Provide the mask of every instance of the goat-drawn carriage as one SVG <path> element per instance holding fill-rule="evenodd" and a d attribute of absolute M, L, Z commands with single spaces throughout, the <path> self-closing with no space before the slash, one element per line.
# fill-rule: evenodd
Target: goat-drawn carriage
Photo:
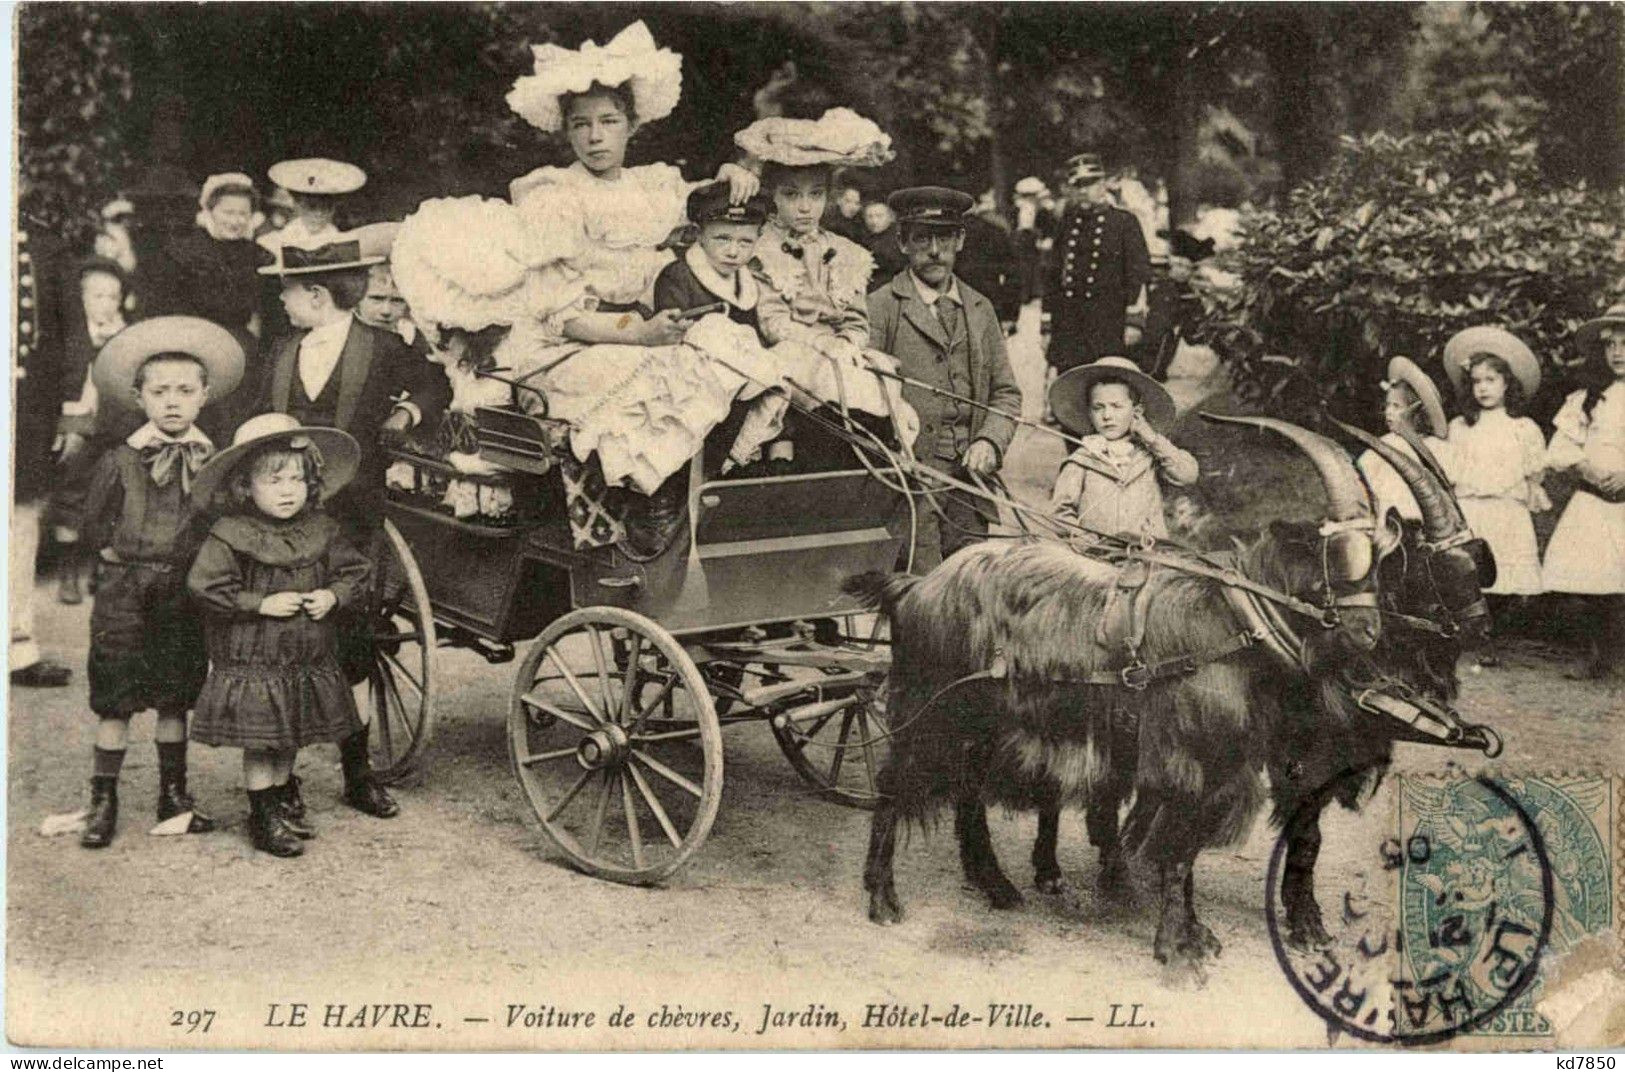
<path fill-rule="evenodd" d="M 721 801 L 724 765 L 721 730 L 741 723 L 766 721 L 792 767 L 828 800 L 872 807 L 884 734 L 878 716 L 888 658 L 885 647 L 851 632 L 860 602 L 840 589 L 851 573 L 893 567 L 902 541 L 895 522 L 906 509 L 899 488 L 861 468 L 796 476 L 705 480 L 698 459 L 690 465 L 687 516 L 661 550 L 643 553 L 625 539 L 623 511 L 638 508 L 641 495 L 604 488 L 593 468 L 572 458 L 563 422 L 492 407 L 477 417 L 481 456 L 502 464 L 501 476 L 470 475 L 410 449 L 396 452 L 388 506 L 385 594 L 367 688 L 376 775 L 399 780 L 423 761 L 441 692 L 436 653 L 461 647 L 499 665 L 515 658 L 515 645 L 530 640 L 512 684 L 506 731 L 514 773 L 547 836 L 572 863 L 592 874 L 627 883 L 654 883 L 679 869 L 705 841 Z M 511 508 L 498 521 L 473 508 L 461 519 L 440 505 L 455 482 L 475 501 L 496 494 Z"/>
<path fill-rule="evenodd" d="M 721 803 L 724 726 L 766 720 L 791 764 L 827 798 L 879 808 L 866 875 L 873 918 L 885 922 L 901 914 L 889 874 L 895 822 L 962 790 L 957 825 L 973 880 L 998 902 L 1012 891 L 988 853 L 980 795 L 1042 809 L 1039 883 L 1057 880 L 1053 813 L 1068 800 L 1089 805 L 1105 864 L 1117 868 L 1117 809 L 1131 789 L 1143 804 L 1172 791 L 1132 762 L 1108 778 L 1075 749 L 1133 757 L 1138 713 L 1174 704 L 1192 687 L 1213 706 L 1212 671 L 1248 684 L 1211 728 L 1217 754 L 1240 755 L 1229 733 L 1260 734 L 1258 756 L 1302 759 L 1292 734 L 1342 743 L 1322 758 L 1332 763 L 1369 753 L 1361 771 L 1384 765 L 1391 743 L 1405 739 L 1498 753 L 1494 731 L 1463 723 L 1448 705 L 1454 687 L 1427 687 L 1430 643 L 1452 650 L 1457 632 L 1481 626 L 1488 565 L 1443 483 L 1392 451 L 1423 506 L 1423 526 L 1406 530 L 1374 511 L 1346 455 L 1327 439 L 1277 420 L 1229 418 L 1285 435 L 1313 461 L 1327 488 L 1330 513 L 1292 548 L 1267 534 L 1251 553 L 1230 560 L 1179 546 L 1107 537 L 1082 548 L 1083 574 L 1044 551 L 1068 591 L 1099 590 L 1070 610 L 1097 623 L 1089 630 L 1073 620 L 1051 644 L 1010 603 L 1059 598 L 1063 590 L 1012 597 L 963 621 L 932 611 L 935 626 L 904 625 L 911 640 L 890 697 L 908 709 L 885 712 L 891 648 L 856 636 L 849 622 L 877 604 L 897 629 L 896 602 L 853 578 L 891 570 L 902 544 L 897 522 L 922 484 L 952 485 L 952 478 L 880 453 L 868 459 L 861 434 L 846 439 L 862 468 L 778 478 L 705 480 L 698 459 L 690 466 L 685 517 L 675 536 L 653 553 L 636 553 L 617 530 L 617 497 L 571 455 L 563 424 L 502 407 L 479 411 L 480 453 L 504 465 L 503 488 L 473 488 L 516 505 L 499 524 L 442 513 L 446 485 L 469 477 L 427 457 L 399 455 L 410 476 L 387 507 L 395 568 L 371 684 L 379 774 L 399 777 L 422 758 L 436 697 L 435 649 L 460 646 L 502 663 L 533 636 L 513 682 L 506 727 L 514 773 L 549 839 L 578 868 L 615 881 L 652 884 L 675 873 L 703 844 Z M 1212 940 L 1195 925 L 1188 869 L 1211 832 L 1179 836 L 1157 955 L 1201 958 Z M 1207 648 L 1183 647 L 1150 596 L 1158 574 L 1183 577 L 1220 623 Z M 1271 790 L 1296 824 L 1289 837 L 1312 847 L 1319 811 L 1299 798 L 1358 800 L 1359 785 L 1310 792 L 1270 761 Z M 1295 931 L 1309 941 L 1320 928 L 1308 848 L 1289 881 Z M 1042 669 L 1043 652 L 1089 648 L 1099 647 L 1088 670 Z M 1244 714 L 1253 690 L 1286 713 L 1261 729 Z M 938 588 L 955 586 L 976 552 L 948 563 Z M 1093 740 L 1095 714 L 1115 733 L 1129 725 L 1129 741 Z M 1026 714 L 998 715 L 1007 704 L 1030 705 L 1033 688 L 1054 692 Z M 1067 525 L 1003 499 L 1056 536 Z M 1233 820 L 1245 821 L 1253 798 L 1237 788 Z M 1387 625 L 1405 639 L 1369 656 Z M 1226 775 L 1240 788 L 1253 776 L 1251 762 Z M 1335 735 L 1314 728 L 1321 718 L 1336 719 Z M 919 646 L 934 629 L 955 634 Z M 974 787 L 995 774 L 1005 787 Z M 968 682 L 971 692 L 938 702 Z"/>

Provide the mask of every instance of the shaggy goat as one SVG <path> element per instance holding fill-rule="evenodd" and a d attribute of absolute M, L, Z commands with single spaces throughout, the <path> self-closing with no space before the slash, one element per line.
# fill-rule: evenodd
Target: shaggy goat
<path fill-rule="evenodd" d="M 1158 863 L 1162 904 L 1154 949 L 1158 959 L 1192 965 L 1218 952 L 1218 942 L 1194 914 L 1192 866 L 1198 850 L 1243 836 L 1264 798 L 1261 775 L 1293 684 L 1307 674 L 1325 681 L 1376 643 L 1381 631 L 1374 598 L 1376 546 L 1368 501 L 1346 456 L 1331 442 L 1280 422 L 1246 419 L 1290 437 L 1316 462 L 1331 502 L 1330 519 L 1321 527 L 1277 524 L 1236 556 L 1238 574 L 1282 593 L 1341 605 L 1340 622 L 1299 642 L 1283 620 L 1273 632 L 1298 652 L 1293 669 L 1265 650 L 1232 648 L 1245 625 L 1224 582 L 1169 568 L 1152 569 L 1145 582 L 1142 658 L 1148 663 L 1192 657 L 1185 673 L 1153 681 L 1143 690 L 1086 682 L 1123 661 L 1094 641 L 1117 584 L 1119 567 L 1080 555 L 1061 543 L 1029 540 L 977 545 L 961 551 L 923 579 L 872 574 L 849 581 L 891 620 L 894 641 L 890 704 L 894 724 L 892 750 L 882 771 L 865 876 L 872 920 L 885 924 L 902 918 L 891 870 L 898 819 L 922 821 L 944 801 L 953 801 L 965 874 L 999 906 L 1020 900 L 993 853 L 982 806 L 989 801 L 1029 810 L 1135 794 L 1124 832 L 1101 848 L 1137 853 Z M 945 685 L 994 669 L 998 674 L 945 689 Z"/>

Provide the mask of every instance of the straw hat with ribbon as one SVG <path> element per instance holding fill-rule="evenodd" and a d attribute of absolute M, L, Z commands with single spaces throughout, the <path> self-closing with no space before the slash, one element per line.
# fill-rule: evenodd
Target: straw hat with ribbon
<path fill-rule="evenodd" d="M 240 465 L 262 448 L 274 446 L 302 452 L 313 452 L 321 484 L 320 498 L 325 501 L 349 483 L 357 475 L 360 459 L 360 446 L 347 432 L 334 428 L 301 426 L 296 418 L 284 413 L 265 413 L 249 419 L 235 433 L 232 445 L 209 459 L 192 480 L 194 502 L 206 503 L 221 489 Z"/>
<path fill-rule="evenodd" d="M 1388 362 L 1386 379 L 1381 383 L 1385 390 L 1402 384 L 1409 387 L 1419 399 L 1430 433 L 1437 438 L 1445 438 L 1448 433 L 1448 423 L 1438 390 L 1431 378 L 1410 358 L 1403 356 L 1395 356 Z"/>
<path fill-rule="evenodd" d="M 1480 325 L 1457 332 L 1445 345 L 1443 359 L 1445 370 L 1458 394 L 1467 390 L 1468 363 L 1476 354 L 1487 353 L 1504 361 L 1522 386 L 1526 397 L 1534 397 L 1542 380 L 1539 360 L 1526 344 L 1505 329 L 1490 325 Z"/>
<path fill-rule="evenodd" d="M 259 268 L 258 273 L 262 275 L 285 277 L 364 268 L 385 262 L 382 254 L 367 255 L 363 250 L 361 241 L 352 234 L 341 234 L 333 241 L 309 250 L 285 243 L 278 245 L 274 251 L 276 259 L 272 264 Z"/>
<path fill-rule="evenodd" d="M 207 372 L 210 403 L 218 403 L 237 387 L 243 377 L 245 357 L 242 347 L 226 328 L 201 318 L 186 316 L 162 316 L 139 322 L 114 335 L 100 350 L 92 367 L 92 377 L 99 397 L 128 410 L 141 411 L 133 388 L 136 371 L 149 359 L 162 353 L 177 353 L 196 358 Z"/>
<path fill-rule="evenodd" d="M 1051 410 L 1062 425 L 1077 434 L 1088 434 L 1094 431 L 1090 416 L 1090 390 L 1094 384 L 1103 380 L 1117 380 L 1134 384 L 1147 421 L 1160 432 L 1166 432 L 1176 418 L 1176 408 L 1171 395 L 1164 386 L 1144 373 L 1129 359 L 1110 355 L 1087 365 L 1074 368 L 1060 375 L 1050 386 L 1049 399 Z"/>

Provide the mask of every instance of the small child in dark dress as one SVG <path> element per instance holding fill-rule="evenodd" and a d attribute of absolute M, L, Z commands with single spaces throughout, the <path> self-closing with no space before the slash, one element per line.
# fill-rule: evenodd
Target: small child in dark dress
<path fill-rule="evenodd" d="M 339 524 L 318 505 L 354 478 L 361 450 L 353 438 L 338 429 L 301 427 L 293 417 L 272 413 L 250 419 L 237 431 L 232 448 L 222 452 L 198 475 L 199 500 L 224 500 L 227 513 L 213 524 L 187 576 L 187 587 L 203 608 L 210 670 L 195 705 L 192 738 L 202 744 L 242 748 L 244 780 L 250 805 L 250 835 L 255 848 L 280 857 L 299 856 L 313 832 L 290 806 L 288 781 L 298 750 L 313 743 L 342 741 L 362 728 L 352 691 L 339 664 L 333 610 L 358 603 L 371 580 L 371 563 L 342 536 Z"/>

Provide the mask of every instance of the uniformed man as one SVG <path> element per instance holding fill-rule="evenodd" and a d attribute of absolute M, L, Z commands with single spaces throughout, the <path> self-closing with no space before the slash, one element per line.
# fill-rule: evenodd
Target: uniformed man
<path fill-rule="evenodd" d="M 955 262 L 966 241 L 965 215 L 974 202 L 967 194 L 941 187 L 918 187 L 896 191 L 887 200 L 898 219 L 899 240 L 910 266 L 868 297 L 871 346 L 895 357 L 902 375 L 1006 414 L 1019 414 L 1023 399 L 1007 357 L 1004 333 L 991 301 L 955 276 Z M 964 480 L 996 474 L 1016 428 L 1009 417 L 914 386 L 904 385 L 904 395 L 920 416 L 920 431 L 913 448 L 918 459 Z M 951 493 L 937 497 L 944 516 L 922 507 L 912 567 L 922 574 L 959 549 L 984 537 L 998 510 L 988 500 Z"/>
<path fill-rule="evenodd" d="M 1056 373 L 1108 356 L 1119 355 L 1139 342 L 1140 328 L 1128 324 L 1128 312 L 1144 313 L 1149 275 L 1148 251 L 1139 222 L 1133 214 L 1112 206 L 1105 183 L 1106 173 L 1097 154 L 1083 152 L 1069 160 L 1068 205 L 1057 231 L 1045 292 L 1042 324 L 1049 337 L 1046 359 Z"/>

